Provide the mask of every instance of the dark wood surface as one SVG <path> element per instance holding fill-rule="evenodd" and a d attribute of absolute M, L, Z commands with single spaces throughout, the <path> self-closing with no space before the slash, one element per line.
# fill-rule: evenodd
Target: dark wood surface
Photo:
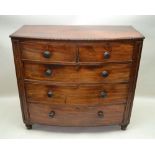
<path fill-rule="evenodd" d="M 25 79 L 44 80 L 55 82 L 66 82 L 73 83 L 71 82 L 82 83 L 105 83 L 124 82 L 128 82 L 130 73 L 131 65 L 130 63 L 124 64 L 118 64 L 112 65 L 114 64 L 108 64 L 96 66 L 85 66 L 87 65 L 81 66 L 61 65 L 42 65 L 30 63 L 24 63 L 24 71 Z M 102 74 L 103 71 L 107 71 L 108 72 L 108 76 L 107 77 L 103 77 Z M 50 69 L 52 73 L 48 76 L 45 75 L 45 72 L 49 69 Z"/>
<path fill-rule="evenodd" d="M 29 105 L 30 109 L 30 118 L 32 122 L 32 123 L 36 123 L 52 125 L 71 126 L 90 126 L 107 125 L 112 124 L 110 125 L 117 124 L 121 124 L 123 117 L 124 107 L 126 107 L 122 104 L 123 105 L 104 106 L 91 107 L 87 106 L 71 106 L 67 105 L 55 106 L 50 106 L 39 104 L 31 104 Z M 49 113 L 52 111 L 56 112 L 55 113 L 55 115 L 53 118 L 49 117 Z M 98 116 L 98 112 L 101 111 L 103 112 L 103 116 L 101 117 Z"/>
<path fill-rule="evenodd" d="M 80 43 L 82 44 L 74 43 L 60 43 L 43 41 L 41 42 L 32 41 L 30 42 L 21 42 L 21 46 L 20 46 L 22 53 L 22 59 L 25 60 L 41 61 L 46 62 L 117 62 L 132 61 L 133 43 L 128 41 L 123 43 L 119 42 L 113 42 L 91 43 Z M 49 51 L 50 53 L 50 57 L 46 59 L 43 55 L 45 51 Z M 108 52 L 110 56 L 106 59 L 107 58 L 104 58 L 104 52 Z"/>
<path fill-rule="evenodd" d="M 101 43 L 96 43 L 92 44 L 88 43 L 87 44 L 79 45 L 79 62 L 119 62 L 128 61 L 132 60 L 133 44 L 132 42 L 121 43 L 119 42 L 105 42 Z M 108 59 L 104 58 L 104 53 L 107 52 L 108 52 L 110 56 Z"/>
<path fill-rule="evenodd" d="M 137 79 L 143 40 L 145 38 L 131 27 L 121 26 L 94 26 L 75 26 L 25 26 L 12 35 L 11 34 L 13 48 L 19 94 L 23 118 L 24 123 L 28 129 L 32 129 L 32 124 L 37 123 L 50 125 L 69 126 L 87 126 L 110 125 L 121 125 L 121 129 L 124 130 L 129 125 Z M 104 77 L 105 72 L 109 75 Z M 108 54 L 105 58 L 105 53 Z"/>
<path fill-rule="evenodd" d="M 75 62 L 76 60 L 76 48 L 75 44 L 68 43 L 70 44 L 64 43 L 48 43 L 44 42 L 40 43 L 37 44 L 36 42 L 33 42 L 29 43 L 21 43 L 22 59 L 35 60 L 43 61 L 56 62 L 61 62 L 59 61 L 66 62 Z M 43 54 L 45 51 L 49 51 L 51 54 L 49 58 L 45 58 L 43 55 Z"/>
<path fill-rule="evenodd" d="M 76 84 L 72 85 L 63 85 L 65 86 L 59 85 L 51 85 L 35 84 L 27 83 L 25 86 L 26 89 L 27 99 L 28 102 L 39 102 L 47 104 L 77 104 L 100 105 L 98 104 L 104 105 L 126 103 L 127 96 L 128 92 L 128 84 L 108 84 L 80 85 Z M 50 97 L 48 97 L 48 92 L 52 92 L 53 95 Z M 106 92 L 106 96 L 102 96 L 102 92 Z"/>
<path fill-rule="evenodd" d="M 145 37 L 131 26 L 63 26 L 57 25 L 53 26 L 49 25 L 26 25 L 22 27 L 17 31 L 10 36 L 10 37 L 15 38 L 30 38 L 43 39 L 62 40 L 109 40 L 128 39 L 141 39 Z"/>

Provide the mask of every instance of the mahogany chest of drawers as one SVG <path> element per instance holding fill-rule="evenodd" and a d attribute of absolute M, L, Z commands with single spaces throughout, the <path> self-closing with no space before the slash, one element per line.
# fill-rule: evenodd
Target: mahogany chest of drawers
<path fill-rule="evenodd" d="M 130 119 L 134 96 L 139 66 L 142 47 L 144 36 L 138 32 L 131 26 L 24 26 L 10 36 L 12 41 L 17 80 L 21 105 L 23 120 L 27 128 L 31 129 L 33 124 L 37 123 L 49 125 L 68 126 L 91 126 L 114 125 L 120 125 L 122 130 L 125 130 L 129 123 Z"/>

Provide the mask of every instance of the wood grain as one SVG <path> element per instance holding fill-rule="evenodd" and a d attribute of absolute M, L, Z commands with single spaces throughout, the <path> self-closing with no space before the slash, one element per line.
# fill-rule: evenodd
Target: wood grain
<path fill-rule="evenodd" d="M 22 114 L 23 122 L 27 124 L 29 124 L 29 120 L 28 105 L 27 105 L 25 92 L 24 85 L 24 78 L 22 73 L 23 69 L 23 65 L 21 59 L 21 55 L 19 45 L 19 40 L 13 39 L 12 42 L 13 51 L 14 57 L 14 61 L 16 72 L 17 82 L 19 95 L 20 103 Z"/>
<path fill-rule="evenodd" d="M 49 106 L 40 104 L 31 104 L 30 102 L 30 116 L 32 123 L 38 123 L 51 125 L 68 126 L 93 126 L 115 124 L 121 124 L 123 117 L 124 105 L 103 106 L 92 107 L 84 106 L 72 106 L 68 105 L 60 106 L 52 106 L 54 105 Z M 51 111 L 55 111 L 55 115 L 53 119 L 48 116 Z M 103 111 L 104 115 L 104 117 L 102 118 L 98 117 L 98 111 Z"/>
<path fill-rule="evenodd" d="M 46 80 L 56 82 L 67 82 L 86 83 L 92 83 L 96 82 L 101 83 L 106 83 L 123 82 L 127 82 L 129 81 L 129 77 L 131 64 L 117 64 L 113 65 L 107 64 L 99 66 L 76 66 L 48 65 L 42 65 L 30 63 L 26 63 L 24 64 L 25 72 L 25 78 L 27 79 L 42 80 Z M 108 77 L 102 77 L 102 71 L 106 71 L 110 74 L 109 75 Z M 52 75 L 50 76 L 46 76 L 45 73 L 49 68 L 52 72 Z"/>
<path fill-rule="evenodd" d="M 100 105 L 111 104 L 115 104 L 126 103 L 127 96 L 128 92 L 127 93 L 128 88 L 128 84 L 112 84 L 84 85 L 76 85 L 78 84 L 62 86 L 63 85 L 46 85 L 30 83 L 28 83 L 24 86 L 26 87 L 27 101 L 30 102 L 50 104 L 74 104 L 78 105 L 83 104 L 91 105 L 95 105 L 102 104 Z M 101 97 L 101 92 L 104 92 L 102 91 L 106 92 L 107 96 L 105 97 Z M 48 93 L 49 91 L 53 93 L 53 97 L 48 97 Z"/>
<path fill-rule="evenodd" d="M 54 26 L 50 25 L 26 25 L 20 28 L 20 29 L 11 35 L 10 36 L 10 37 L 15 38 L 32 38 L 41 39 L 60 40 L 111 40 L 130 39 L 143 39 L 144 37 L 142 34 L 137 31 L 131 26 L 62 26 L 58 25 Z"/>
<path fill-rule="evenodd" d="M 90 43 L 83 45 L 79 46 L 79 61 L 82 62 L 113 62 L 128 61 L 132 60 L 133 46 L 133 44 L 128 42 L 126 43 L 113 42 L 107 43 L 109 42 L 104 42 L 100 44 L 94 43 L 95 44 Z M 110 57 L 107 59 L 104 58 L 104 53 L 107 52 L 110 54 Z"/>
<path fill-rule="evenodd" d="M 74 44 L 60 43 L 56 43 L 38 42 L 31 42 L 27 43 L 22 42 L 20 48 L 21 46 L 22 55 L 22 59 L 37 61 L 37 60 L 41 61 L 52 62 L 62 62 L 60 61 L 67 62 L 75 62 L 76 60 L 76 46 Z M 43 54 L 45 51 L 49 51 L 51 54 L 50 58 L 45 58 L 43 55 Z"/>
<path fill-rule="evenodd" d="M 25 26 L 10 36 L 12 40 L 13 49 L 17 80 L 23 120 L 29 130 L 32 128 L 32 124 L 37 123 L 50 125 L 67 126 L 83 126 L 114 125 L 121 125 L 121 130 L 125 130 L 130 121 L 136 85 L 144 36 L 130 26 Z M 51 55 L 47 58 L 43 53 L 48 50 Z M 106 78 L 102 76 L 102 71 L 107 71 L 108 75 Z M 105 52 L 111 55 L 107 58 L 103 57 Z M 106 92 L 106 97 L 101 97 L 102 92 Z M 52 91 L 52 98 L 47 94 Z"/>
<path fill-rule="evenodd" d="M 122 124 L 126 126 L 129 124 L 132 110 L 134 98 L 136 88 L 136 84 L 138 75 L 138 72 L 140 64 L 141 53 L 143 44 L 143 41 L 136 41 L 134 47 L 134 54 L 133 56 L 136 61 L 133 62 L 133 65 L 132 70 L 130 74 L 130 80 L 131 78 L 129 85 L 130 85 L 129 90 L 128 96 L 127 99 L 127 103 L 125 107 L 124 116 L 124 120 L 123 118 Z"/>

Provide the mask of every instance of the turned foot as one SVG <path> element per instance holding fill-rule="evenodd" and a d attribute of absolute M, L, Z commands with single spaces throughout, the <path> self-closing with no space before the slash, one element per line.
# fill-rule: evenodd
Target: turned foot
<path fill-rule="evenodd" d="M 121 130 L 126 130 L 126 129 L 128 125 L 128 124 L 124 125 L 121 125 Z"/>
<path fill-rule="evenodd" d="M 28 129 L 32 129 L 32 125 L 30 124 L 25 124 L 26 128 Z"/>

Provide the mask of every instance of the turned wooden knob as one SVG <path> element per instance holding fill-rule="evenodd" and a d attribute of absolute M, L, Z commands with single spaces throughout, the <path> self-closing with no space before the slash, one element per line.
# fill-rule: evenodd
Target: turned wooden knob
<path fill-rule="evenodd" d="M 104 91 L 103 90 L 100 94 L 101 97 L 103 98 L 107 97 L 107 93 Z"/>
<path fill-rule="evenodd" d="M 47 95 L 48 97 L 52 97 L 53 96 L 53 92 L 52 91 L 48 91 Z"/>
<path fill-rule="evenodd" d="M 47 69 L 45 72 L 46 77 L 47 76 L 51 76 L 52 74 L 52 70 L 51 69 Z"/>
<path fill-rule="evenodd" d="M 51 52 L 49 51 L 44 51 L 43 54 L 44 58 L 50 58 L 51 56 Z"/>
<path fill-rule="evenodd" d="M 101 77 L 108 77 L 109 73 L 106 71 L 102 71 L 101 75 L 103 76 Z"/>
<path fill-rule="evenodd" d="M 104 114 L 103 111 L 98 111 L 98 117 L 102 118 L 103 116 L 104 118 Z"/>
<path fill-rule="evenodd" d="M 49 111 L 49 117 L 52 118 L 55 116 L 55 111 L 51 111 L 50 113 Z"/>
<path fill-rule="evenodd" d="M 110 57 L 110 53 L 107 51 L 105 51 L 104 54 L 104 59 L 109 59 Z"/>

